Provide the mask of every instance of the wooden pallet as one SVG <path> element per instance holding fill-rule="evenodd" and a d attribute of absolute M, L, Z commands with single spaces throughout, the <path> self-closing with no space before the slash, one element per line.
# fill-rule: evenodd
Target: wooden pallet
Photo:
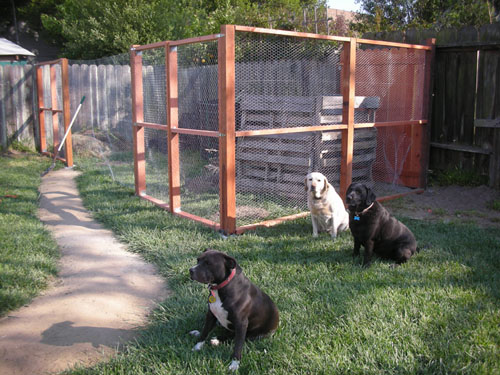
<path fill-rule="evenodd" d="M 313 132 L 238 138 L 236 149 L 236 188 L 238 192 L 269 193 L 296 199 L 304 199 L 304 178 L 309 171 L 318 171 L 326 175 L 333 186 L 340 186 L 341 131 L 323 132 Z M 238 102 L 241 115 L 239 130 L 254 130 L 337 123 L 341 123 L 342 107 L 342 96 L 312 97 L 279 97 L 256 95 L 246 95 Z M 353 165 L 353 180 L 372 184 L 371 168 L 376 154 L 376 128 L 367 128 L 355 130 Z M 356 97 L 355 113 L 358 122 L 374 122 L 376 109 L 381 104 L 378 97 Z"/>

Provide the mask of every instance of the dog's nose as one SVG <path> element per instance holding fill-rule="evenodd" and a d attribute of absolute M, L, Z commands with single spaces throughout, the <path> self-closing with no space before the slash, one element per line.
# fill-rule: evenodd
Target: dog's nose
<path fill-rule="evenodd" d="M 193 268 L 190 268 L 189 271 L 191 279 L 192 278 L 193 278 L 194 271 Z"/>

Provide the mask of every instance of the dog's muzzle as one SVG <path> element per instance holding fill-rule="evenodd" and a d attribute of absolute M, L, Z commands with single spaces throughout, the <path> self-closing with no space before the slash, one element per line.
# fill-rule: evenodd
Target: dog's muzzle
<path fill-rule="evenodd" d="M 195 277 L 196 272 L 195 267 L 193 267 L 189 269 L 190 277 L 193 280 L 197 281 Z"/>

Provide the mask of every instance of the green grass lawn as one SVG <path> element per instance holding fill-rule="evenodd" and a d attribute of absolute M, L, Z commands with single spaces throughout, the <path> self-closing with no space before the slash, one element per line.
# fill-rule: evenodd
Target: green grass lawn
<path fill-rule="evenodd" d="M 27 303 L 42 290 L 47 286 L 51 278 L 56 275 L 59 252 L 56 244 L 50 234 L 39 221 L 37 214 L 39 193 L 38 188 L 41 181 L 40 174 L 53 162 L 48 158 L 33 154 L 19 158 L 0 156 L 0 304 L 0 316 Z"/>
<path fill-rule="evenodd" d="M 368 269 L 360 268 L 360 259 L 352 260 L 353 241 L 349 233 L 345 233 L 333 243 L 327 235 L 312 239 L 310 218 L 302 219 L 223 240 L 217 233 L 198 224 L 176 217 L 133 196 L 132 190 L 118 185 L 98 172 L 88 170 L 77 181 L 85 206 L 135 252 L 157 265 L 172 291 L 172 296 L 160 305 L 151 316 L 151 324 L 142 333 L 138 341 L 130 344 L 114 359 L 89 369 L 73 369 L 69 374 L 227 374 L 233 343 L 226 343 L 219 347 L 205 346 L 201 352 L 192 352 L 196 340 L 188 335 L 189 330 L 201 328 L 206 310 L 207 287 L 190 280 L 188 271 L 201 251 L 209 246 L 235 256 L 248 277 L 270 295 L 280 310 L 280 327 L 272 338 L 246 343 L 239 374 L 487 374 L 500 373 L 500 234 L 494 230 L 480 229 L 472 225 L 432 223 L 402 219 L 414 232 L 419 242 L 428 247 L 406 264 L 394 269 L 389 262 L 377 261 Z"/>
<path fill-rule="evenodd" d="M 333 243 L 327 235 L 312 239 L 310 218 L 302 219 L 223 240 L 217 233 L 196 223 L 176 217 L 134 196 L 131 189 L 112 182 L 110 178 L 96 171 L 91 162 L 77 182 L 84 202 L 97 219 L 113 230 L 118 238 L 159 268 L 173 293 L 152 313 L 149 326 L 142 331 L 138 341 L 128 344 L 116 358 L 88 369 L 73 369 L 66 374 L 227 374 L 233 345 L 231 341 L 215 348 L 206 345 L 201 352 L 191 352 L 196 340 L 188 335 L 189 330 L 201 328 L 206 310 L 207 288 L 189 279 L 188 269 L 194 265 L 200 252 L 207 247 L 218 249 L 236 257 L 248 277 L 271 296 L 280 310 L 280 327 L 273 337 L 245 344 L 239 374 L 500 374 L 500 234 L 494 229 L 481 229 L 469 224 L 449 224 L 402 219 L 413 231 L 425 249 L 403 266 L 393 269 L 389 262 L 377 261 L 366 271 L 351 255 L 353 243 L 350 233 L 345 233 Z M 39 175 L 51 163 L 49 159 L 32 155 L 22 158 L 0 157 L 0 310 L 2 314 L 26 303 L 43 289 L 56 273 L 59 253 L 54 241 L 37 219 Z"/>

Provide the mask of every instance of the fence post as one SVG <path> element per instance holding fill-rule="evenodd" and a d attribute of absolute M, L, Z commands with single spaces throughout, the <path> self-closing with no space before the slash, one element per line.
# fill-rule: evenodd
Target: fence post
<path fill-rule="evenodd" d="M 180 169 L 179 154 L 180 150 L 179 145 L 179 134 L 171 132 L 173 128 L 178 128 L 178 63 L 177 46 L 171 47 L 169 42 L 166 42 L 165 49 L 166 66 L 167 88 L 167 121 L 168 127 L 167 131 L 168 145 L 168 163 L 169 185 L 169 207 L 171 212 L 176 212 L 180 211 L 181 200 L 180 197 Z"/>
<path fill-rule="evenodd" d="M 68 65 L 68 60 L 64 57 L 61 61 L 61 71 L 62 93 L 63 111 L 64 133 L 67 131 L 71 120 L 70 107 L 69 88 Z M 66 167 L 73 167 L 73 156 L 72 149 L 71 130 L 70 130 L 65 140 L 65 151 Z"/>
<path fill-rule="evenodd" d="M 420 187 L 426 188 L 428 183 L 427 178 L 427 171 L 429 170 L 430 156 L 430 148 L 432 117 L 432 112 L 434 81 L 435 49 L 436 43 L 436 38 L 430 38 L 426 40 L 426 45 L 432 47 L 432 49 L 425 52 L 425 67 L 424 86 L 423 91 L 424 95 L 423 102 L 423 109 L 422 118 L 427 119 L 426 130 L 423 134 L 422 145 L 421 171 L 420 176 Z"/>
<path fill-rule="evenodd" d="M 132 108 L 133 143 L 134 165 L 135 187 L 135 193 L 140 196 L 146 194 L 145 167 L 145 156 L 144 133 L 144 127 L 137 124 L 144 122 L 143 99 L 142 57 L 142 52 L 136 52 L 133 45 L 130 52 L 131 78 Z"/>
<path fill-rule="evenodd" d="M 356 51 L 357 39 L 351 37 L 349 42 L 344 42 L 343 49 L 341 80 L 341 90 L 343 98 L 342 119 L 342 123 L 347 125 L 347 129 L 342 131 L 341 165 L 340 186 L 340 195 L 344 202 L 348 186 L 352 183 L 352 167 L 353 155 L 354 133 L 354 116 L 355 94 Z"/>
<path fill-rule="evenodd" d="M 37 94 L 38 104 L 37 111 L 38 109 L 39 129 L 40 152 L 46 152 L 47 150 L 45 128 L 45 112 L 42 108 L 44 107 L 43 84 L 43 66 L 35 66 L 36 71 L 37 89 Z"/>
<path fill-rule="evenodd" d="M 220 224 L 223 231 L 228 234 L 235 233 L 236 229 L 236 211 L 235 144 L 235 29 L 234 25 L 221 25 L 221 32 L 222 35 L 218 43 L 218 99 L 219 121 L 219 174 L 220 196 Z"/>

